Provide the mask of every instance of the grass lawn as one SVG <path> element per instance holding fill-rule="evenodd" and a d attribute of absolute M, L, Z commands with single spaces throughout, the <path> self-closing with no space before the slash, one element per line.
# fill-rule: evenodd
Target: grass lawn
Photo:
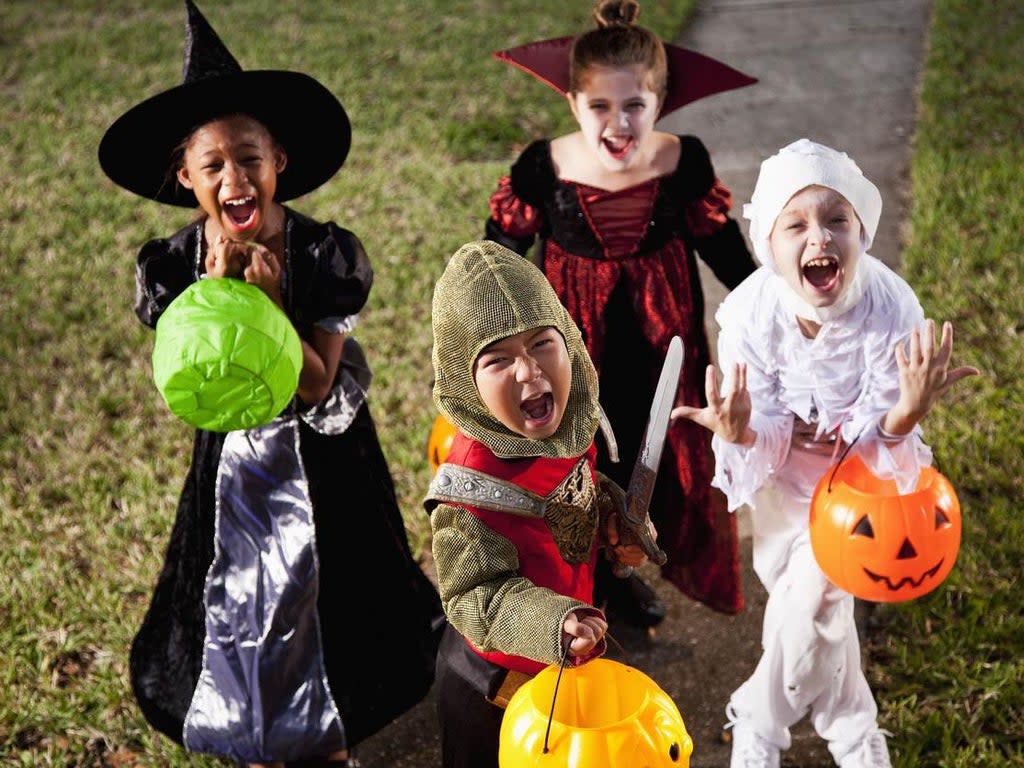
<path fill-rule="evenodd" d="M 150 379 L 151 334 L 133 316 L 134 258 L 140 244 L 187 224 L 191 213 L 144 201 L 112 185 L 99 169 L 95 152 L 105 127 L 128 106 L 179 81 L 185 22 L 181 0 L 8 0 L 1 5 L 0 235 L 4 270 L 0 285 L 0 746 L 0 764 L 28 766 L 209 766 L 217 761 L 186 754 L 150 729 L 135 706 L 127 679 L 127 653 L 156 577 L 189 456 L 191 430 L 167 412 Z M 936 0 L 912 166 L 913 204 L 904 270 L 930 315 L 956 322 L 958 361 L 986 372 L 929 416 L 928 433 L 942 471 L 954 479 L 964 510 L 964 540 L 957 567 L 942 588 L 920 601 L 878 609 L 879 629 L 869 648 L 884 723 L 899 735 L 895 751 L 899 766 L 1024 766 L 1024 618 L 1019 597 L 1024 530 L 1021 520 L 1024 329 L 1022 173 L 1024 169 L 1024 6 L 1011 0 Z M 523 0 L 380 0 L 371 6 L 334 0 L 199 0 L 203 10 L 244 68 L 292 68 L 312 73 L 342 98 L 355 131 L 349 160 L 333 181 L 292 205 L 315 218 L 334 220 L 361 236 L 378 280 L 357 332 L 376 372 L 370 399 L 415 549 L 427 549 L 428 526 L 418 504 L 429 479 L 425 442 L 434 413 L 430 400 L 430 294 L 448 256 L 463 242 L 482 236 L 489 192 L 528 141 L 571 128 L 571 115 L 553 91 L 488 55 L 497 48 L 578 31 L 589 25 L 589 1 L 567 5 Z M 688 13 L 692 0 L 645 0 L 642 21 L 671 40 Z"/>
<path fill-rule="evenodd" d="M 12 0 L 0 4 L 3 117 L 0 127 L 0 219 L 5 267 L 0 294 L 0 590 L 0 762 L 34 766 L 82 765 L 201 766 L 215 761 L 187 755 L 147 726 L 131 696 L 126 670 L 128 649 L 156 577 L 190 452 L 191 430 L 168 413 L 151 382 L 152 335 L 133 315 L 135 253 L 144 241 L 178 230 L 193 214 L 133 197 L 105 179 L 95 157 L 104 128 L 125 108 L 180 81 L 185 15 L 182 0 Z M 371 5 L 333 0 L 199 0 L 200 7 L 244 68 L 290 68 L 312 73 L 340 97 L 353 123 L 353 145 L 346 165 L 330 183 L 292 205 L 300 212 L 350 228 L 362 239 L 376 272 L 375 285 L 357 333 L 375 371 L 371 403 L 416 550 L 427 548 L 428 523 L 419 503 L 430 479 L 425 447 L 434 412 L 430 397 L 430 295 L 444 264 L 459 244 L 482 236 L 488 196 L 511 161 L 534 136 L 569 129 L 571 118 L 563 100 L 545 86 L 490 56 L 492 50 L 579 31 L 590 24 L 590 1 L 562 5 L 524 0 L 381 0 Z M 644 22 L 671 39 L 679 29 L 691 0 L 651 0 L 644 4 Z"/>
<path fill-rule="evenodd" d="M 1019 510 L 1024 497 L 1024 378 L 1024 292 L 1022 288 L 1024 211 L 1020 182 L 1024 176 L 1024 103 L 1024 5 L 1005 1 L 938 0 L 935 4 L 912 163 L 912 205 L 909 246 L 903 255 L 905 276 L 917 290 L 928 316 L 952 320 L 957 330 L 956 351 L 960 364 L 976 365 L 984 375 L 964 384 L 927 417 L 926 430 L 940 470 L 954 481 L 963 509 L 964 532 L 957 566 L 941 588 L 919 600 L 878 610 L 882 626 L 869 647 L 883 722 L 898 735 L 898 766 L 1024 766 L 1024 607 L 1019 591 L 1024 583 L 1024 521 Z"/>

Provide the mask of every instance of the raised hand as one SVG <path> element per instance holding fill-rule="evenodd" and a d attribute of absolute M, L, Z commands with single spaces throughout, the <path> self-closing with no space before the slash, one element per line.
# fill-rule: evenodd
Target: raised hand
<path fill-rule="evenodd" d="M 745 363 L 735 363 L 733 370 L 733 385 L 730 391 L 723 395 L 720 391 L 718 383 L 717 370 L 714 365 L 709 365 L 706 370 L 705 383 L 707 406 L 703 408 L 688 406 L 677 406 L 671 413 L 671 419 L 686 418 L 707 428 L 727 442 L 749 445 L 753 442 L 755 435 L 749 428 L 752 407 L 750 395 L 747 387 Z"/>
<path fill-rule="evenodd" d="M 253 243 L 250 247 L 249 262 L 244 271 L 244 280 L 261 288 L 277 305 L 282 306 L 282 299 L 280 290 L 281 278 L 281 267 L 275 254 L 261 244 Z"/>
<path fill-rule="evenodd" d="M 896 434 L 906 434 L 922 419 L 938 399 L 950 389 L 953 384 L 965 378 L 979 373 L 979 369 L 964 365 L 950 370 L 949 366 L 952 354 L 953 328 L 950 322 L 943 322 L 941 339 L 936 347 L 936 325 L 933 319 L 926 319 L 923 329 L 915 328 L 911 333 L 907 344 L 898 344 L 894 350 L 899 374 L 900 400 L 883 420 L 882 427 L 888 432 Z"/>
<path fill-rule="evenodd" d="M 213 278 L 228 277 L 241 278 L 250 261 L 248 244 L 228 239 L 224 234 L 218 234 L 207 252 L 205 259 L 206 276 Z"/>

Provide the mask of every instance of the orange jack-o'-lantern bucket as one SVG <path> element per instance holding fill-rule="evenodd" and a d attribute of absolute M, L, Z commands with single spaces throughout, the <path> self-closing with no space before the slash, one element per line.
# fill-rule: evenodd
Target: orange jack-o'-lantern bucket
<path fill-rule="evenodd" d="M 820 480 L 812 497 L 810 512 L 810 539 L 819 567 L 834 584 L 861 599 L 877 602 L 898 602 L 917 598 L 935 589 L 951 571 L 958 555 L 962 527 L 960 505 L 951 483 L 933 467 L 923 468 L 916 490 L 901 495 L 894 480 L 883 480 L 874 475 L 856 455 L 830 468 Z"/>
<path fill-rule="evenodd" d="M 438 414 L 433 423 L 427 442 L 427 456 L 432 473 L 436 473 L 438 468 L 445 460 L 453 442 L 457 430 L 442 414 Z"/>
<path fill-rule="evenodd" d="M 688 767 L 693 745 L 676 704 L 651 678 L 634 668 L 612 660 L 597 659 L 580 667 L 564 669 L 559 681 L 559 665 L 549 666 L 518 689 L 511 699 L 502 720 L 499 747 L 499 768 L 637 768 Z"/>

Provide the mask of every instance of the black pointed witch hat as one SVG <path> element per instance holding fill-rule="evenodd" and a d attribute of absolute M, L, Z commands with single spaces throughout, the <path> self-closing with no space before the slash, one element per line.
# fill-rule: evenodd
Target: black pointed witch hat
<path fill-rule="evenodd" d="M 668 75 L 667 92 L 659 114 L 659 118 L 687 104 L 717 93 L 747 86 L 756 83 L 757 79 L 735 69 L 718 60 L 693 50 L 669 43 L 663 43 L 667 60 Z M 494 58 L 511 64 L 531 75 L 563 95 L 567 92 L 570 86 L 570 59 L 574 36 L 542 40 L 495 52 Z"/>
<path fill-rule="evenodd" d="M 237 113 L 249 114 L 264 124 L 289 156 L 286 168 L 278 177 L 276 199 L 283 202 L 310 192 L 329 180 L 343 164 L 351 144 L 351 126 L 341 102 L 323 85 L 305 73 L 281 70 L 243 70 L 192 1 L 185 0 L 187 12 L 186 41 L 181 83 L 134 106 L 114 121 L 101 140 L 98 153 L 101 167 L 116 184 L 144 197 L 176 206 L 194 207 L 198 204 L 193 192 L 178 184 L 171 163 L 176 149 L 195 128 L 219 116 Z"/>

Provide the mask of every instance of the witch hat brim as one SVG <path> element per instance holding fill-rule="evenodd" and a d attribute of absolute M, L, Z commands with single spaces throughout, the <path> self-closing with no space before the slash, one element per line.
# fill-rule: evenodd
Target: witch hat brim
<path fill-rule="evenodd" d="M 186 0 L 188 21 L 183 82 L 141 102 L 116 119 L 103 136 L 98 152 L 101 168 L 117 185 L 149 199 L 177 206 L 196 207 L 198 203 L 193 193 L 179 184 L 171 164 L 177 149 L 194 129 L 215 118 L 238 113 L 247 114 L 263 123 L 287 154 L 286 169 L 278 176 L 275 200 L 287 201 L 312 191 L 330 179 L 344 163 L 351 144 L 351 127 L 347 114 L 338 99 L 323 85 L 305 73 L 281 70 L 243 70 L 190 0 Z"/>
<path fill-rule="evenodd" d="M 713 58 L 692 50 L 668 43 L 663 43 L 667 59 L 668 76 L 667 93 L 659 115 L 663 117 L 685 105 L 714 94 L 747 86 L 756 83 L 756 79 Z M 494 58 L 514 65 L 564 95 L 570 89 L 570 57 L 574 36 L 569 36 L 539 41 L 495 52 Z"/>
<path fill-rule="evenodd" d="M 194 128 L 219 116 L 240 113 L 248 114 L 263 123 L 288 155 L 287 166 L 277 179 L 277 201 L 291 200 L 315 189 L 331 178 L 343 164 L 351 144 L 351 127 L 341 103 L 320 83 L 304 73 L 270 70 L 251 70 L 181 85 L 156 95 L 128 110 L 111 125 L 100 142 L 99 161 L 106 174 L 117 184 L 141 196 L 167 204 L 189 207 L 198 206 L 194 193 L 178 184 L 170 164 L 175 151 Z"/>

